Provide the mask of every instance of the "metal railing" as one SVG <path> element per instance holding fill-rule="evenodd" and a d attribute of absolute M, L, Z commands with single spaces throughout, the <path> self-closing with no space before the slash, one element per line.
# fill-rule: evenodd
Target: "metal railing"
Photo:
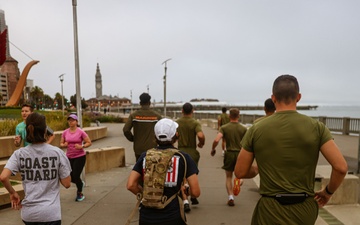
<path fill-rule="evenodd" d="M 340 133 L 344 135 L 358 135 L 360 130 L 360 118 L 338 117 L 327 117 L 322 116 L 318 117 L 311 117 L 322 122 L 331 130 L 329 131 Z M 240 117 L 239 121 L 243 124 L 251 124 L 258 118 L 262 117 L 264 115 L 248 114 L 241 114 Z M 197 111 L 198 112 L 194 112 L 193 117 L 196 119 L 212 119 L 217 120 L 217 119 L 219 115 L 218 113 L 204 113 Z M 179 118 L 182 116 L 181 112 L 172 112 L 174 117 L 175 118 Z"/>

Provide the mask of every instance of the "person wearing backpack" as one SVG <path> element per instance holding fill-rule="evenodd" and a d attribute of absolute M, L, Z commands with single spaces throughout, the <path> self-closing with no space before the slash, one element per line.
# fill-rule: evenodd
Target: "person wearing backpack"
<path fill-rule="evenodd" d="M 139 225 L 148 225 L 152 224 L 163 225 L 182 225 L 186 224 L 186 220 L 181 195 L 181 189 L 189 195 L 196 197 L 200 197 L 200 189 L 197 175 L 199 171 L 195 163 L 190 156 L 186 153 L 178 151 L 173 145 L 177 140 L 177 131 L 178 124 L 172 120 L 164 118 L 157 122 L 154 128 L 156 138 L 158 146 L 143 153 L 134 166 L 129 176 L 127 184 L 127 189 L 138 197 L 140 207 L 139 214 Z M 165 179 L 162 179 L 156 172 L 164 171 Z M 185 188 L 183 184 L 184 179 L 188 182 L 189 188 Z M 144 185 L 140 187 L 140 178 Z M 131 219 L 131 215 L 127 222 L 129 223 Z M 156 199 L 158 195 L 160 199 Z"/>

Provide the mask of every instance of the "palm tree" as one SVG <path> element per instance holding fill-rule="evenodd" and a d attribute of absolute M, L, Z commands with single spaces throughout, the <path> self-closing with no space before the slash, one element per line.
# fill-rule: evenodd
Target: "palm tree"
<path fill-rule="evenodd" d="M 39 109 L 41 104 L 42 104 L 42 99 L 44 95 L 44 93 L 42 89 L 40 87 L 36 86 L 32 88 L 30 92 L 30 96 L 32 100 L 31 102 L 35 104 L 37 109 Z"/>

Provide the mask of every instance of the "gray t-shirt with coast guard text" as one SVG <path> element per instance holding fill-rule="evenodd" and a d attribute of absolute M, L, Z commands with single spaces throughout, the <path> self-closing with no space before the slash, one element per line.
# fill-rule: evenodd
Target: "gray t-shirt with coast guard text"
<path fill-rule="evenodd" d="M 5 167 L 10 170 L 13 174 L 20 173 L 22 177 L 22 182 L 24 190 L 25 196 L 22 201 L 21 218 L 27 222 L 47 222 L 61 220 L 60 191 L 60 180 L 69 176 L 71 171 L 70 163 L 64 152 L 57 147 L 43 143 L 41 144 L 31 144 L 25 147 L 19 149 L 14 152 L 8 161 Z"/>

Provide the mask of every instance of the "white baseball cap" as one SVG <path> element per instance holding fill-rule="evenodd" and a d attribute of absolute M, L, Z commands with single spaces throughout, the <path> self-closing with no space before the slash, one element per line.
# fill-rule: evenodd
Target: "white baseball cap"
<path fill-rule="evenodd" d="M 159 141 L 172 141 L 172 138 L 175 136 L 178 125 L 179 124 L 170 119 L 165 118 L 160 120 L 155 124 L 154 130 L 156 137 Z"/>

